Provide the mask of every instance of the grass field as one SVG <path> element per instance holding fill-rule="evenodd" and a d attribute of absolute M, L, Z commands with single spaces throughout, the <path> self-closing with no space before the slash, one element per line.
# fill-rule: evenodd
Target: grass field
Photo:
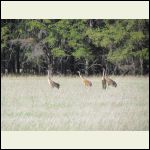
<path fill-rule="evenodd" d="M 112 77 L 118 84 L 117 88 L 110 87 L 106 90 L 102 89 L 101 81 L 101 77 L 91 77 L 87 78 L 93 82 L 93 86 L 90 88 L 86 88 L 83 86 L 79 77 L 53 77 L 54 81 L 60 83 L 60 89 L 51 89 L 48 84 L 46 75 L 45 77 L 30 76 L 28 77 L 1 77 L 1 130 L 9 131 L 12 130 L 23 130 L 21 131 L 32 130 L 48 131 L 56 130 L 54 131 L 62 130 L 66 131 L 70 130 L 95 131 L 99 130 L 100 131 L 132 131 L 149 130 L 149 77 L 134 77 L 130 76 L 124 77 Z"/>

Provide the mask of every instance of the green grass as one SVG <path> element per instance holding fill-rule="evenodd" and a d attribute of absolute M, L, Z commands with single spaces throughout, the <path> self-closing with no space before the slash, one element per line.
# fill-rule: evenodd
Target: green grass
<path fill-rule="evenodd" d="M 133 76 L 122 77 L 116 76 L 112 77 L 118 84 L 117 88 L 110 87 L 106 90 L 102 89 L 101 81 L 101 77 L 87 77 L 92 81 L 93 85 L 91 88 L 86 88 L 83 86 L 79 77 L 53 77 L 54 81 L 60 83 L 60 89 L 51 89 L 48 84 L 46 75 L 45 77 L 30 76 L 28 77 L 12 77 L 10 76 L 6 77 L 2 77 L 1 80 L 1 125 L 1 130 L 9 131 L 16 130 L 16 131 L 20 130 L 24 131 L 29 130 L 47 131 L 56 130 L 67 130 L 99 131 L 132 131 L 149 130 L 149 77 L 131 77 Z"/>

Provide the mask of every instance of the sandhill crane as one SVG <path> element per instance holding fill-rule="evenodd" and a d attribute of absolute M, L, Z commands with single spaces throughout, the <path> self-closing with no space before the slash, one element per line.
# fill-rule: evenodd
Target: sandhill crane
<path fill-rule="evenodd" d="M 106 75 L 106 70 L 104 68 L 105 72 L 105 79 L 108 86 L 110 85 L 114 87 L 117 87 L 117 83 Z"/>
<path fill-rule="evenodd" d="M 79 73 L 79 77 L 80 77 L 85 87 L 91 87 L 92 86 L 92 82 L 86 79 L 81 76 L 80 71 L 76 71 Z"/>
<path fill-rule="evenodd" d="M 54 88 L 54 87 L 58 89 L 60 88 L 60 84 L 57 83 L 52 80 L 50 76 L 50 71 L 48 69 L 48 82 L 51 87 Z"/>
<path fill-rule="evenodd" d="M 105 69 L 103 67 L 103 71 L 102 82 L 102 88 L 105 89 L 106 89 L 106 84 L 105 73 Z"/>

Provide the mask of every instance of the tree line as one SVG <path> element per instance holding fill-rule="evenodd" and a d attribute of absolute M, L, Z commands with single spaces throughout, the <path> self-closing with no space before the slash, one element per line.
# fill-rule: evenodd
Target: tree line
<path fill-rule="evenodd" d="M 103 66 L 107 70 L 108 74 L 121 75 L 142 75 L 149 74 L 149 20 L 141 19 L 121 19 L 117 20 L 113 19 L 3 19 L 1 22 L 1 73 L 22 74 L 40 74 L 38 75 L 46 74 L 48 69 L 50 70 L 52 74 L 75 75 L 78 70 L 87 75 L 94 75 L 102 73 Z"/>

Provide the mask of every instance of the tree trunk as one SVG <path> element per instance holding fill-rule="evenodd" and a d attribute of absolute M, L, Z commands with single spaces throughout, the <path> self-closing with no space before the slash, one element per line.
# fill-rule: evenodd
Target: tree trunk
<path fill-rule="evenodd" d="M 113 70 L 113 75 L 116 75 L 117 73 L 116 74 L 117 66 L 116 64 Z"/>
<path fill-rule="evenodd" d="M 85 75 L 88 75 L 88 72 L 89 62 L 86 58 L 85 67 Z"/>
<path fill-rule="evenodd" d="M 143 74 L 143 60 L 144 59 L 140 58 L 140 72 L 142 76 Z"/>
<path fill-rule="evenodd" d="M 15 73 L 16 70 L 16 66 L 15 66 L 15 57 L 13 57 L 13 59 L 11 63 L 9 63 L 10 64 L 10 68 L 12 71 L 11 71 L 11 73 Z M 11 69 L 12 68 L 12 69 Z"/>
<path fill-rule="evenodd" d="M 52 62 L 50 57 L 47 57 L 48 67 L 49 72 L 50 70 L 50 74 L 52 74 Z"/>
<path fill-rule="evenodd" d="M 19 55 L 20 55 L 19 52 L 19 48 L 17 46 L 16 57 L 16 65 L 17 73 L 18 75 L 20 70 L 20 66 Z"/>
<path fill-rule="evenodd" d="M 61 74 L 63 74 L 63 65 L 62 58 L 59 58 L 62 60 L 60 61 L 61 67 Z"/>
<path fill-rule="evenodd" d="M 135 72 L 136 69 L 135 64 L 133 56 L 132 58 L 133 70 L 133 75 L 135 75 L 136 71 Z"/>
<path fill-rule="evenodd" d="M 89 25 L 92 29 L 93 25 L 93 20 L 91 18 L 89 21 Z"/>

